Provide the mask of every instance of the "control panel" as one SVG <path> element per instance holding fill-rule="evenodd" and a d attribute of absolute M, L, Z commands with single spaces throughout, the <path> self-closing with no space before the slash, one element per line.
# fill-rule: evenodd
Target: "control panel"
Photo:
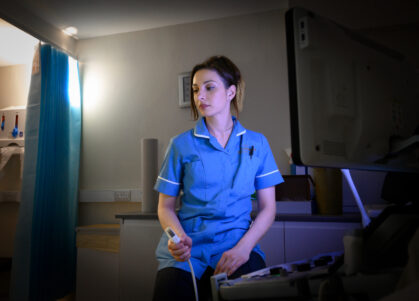
<path fill-rule="evenodd" d="M 310 300 L 311 296 L 317 293 L 323 280 L 328 276 L 333 266 L 339 266 L 343 258 L 343 252 L 332 252 L 330 253 L 320 254 L 310 259 L 281 264 L 272 266 L 244 275 L 239 278 L 229 280 L 224 274 L 215 275 L 211 279 L 212 290 L 214 301 L 229 300 L 241 300 L 246 299 L 259 300 L 289 298 L 301 298 L 301 300 Z"/>

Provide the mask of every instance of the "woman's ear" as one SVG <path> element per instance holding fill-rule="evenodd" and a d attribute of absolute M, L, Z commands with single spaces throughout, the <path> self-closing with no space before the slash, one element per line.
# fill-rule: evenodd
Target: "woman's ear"
<path fill-rule="evenodd" d="M 227 92 L 228 100 L 231 101 L 236 95 L 236 87 L 235 85 L 231 85 L 227 90 Z"/>

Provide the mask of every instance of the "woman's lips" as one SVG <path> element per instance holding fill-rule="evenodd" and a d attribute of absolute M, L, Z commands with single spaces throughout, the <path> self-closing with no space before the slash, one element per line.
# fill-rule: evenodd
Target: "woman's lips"
<path fill-rule="evenodd" d="M 209 107 L 209 105 L 203 104 L 202 103 L 199 107 L 201 108 L 199 109 L 207 109 L 205 108 Z"/>

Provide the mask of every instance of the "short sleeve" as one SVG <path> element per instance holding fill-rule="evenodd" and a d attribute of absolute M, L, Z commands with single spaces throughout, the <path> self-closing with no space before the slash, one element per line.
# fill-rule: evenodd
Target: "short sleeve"
<path fill-rule="evenodd" d="M 181 156 L 179 151 L 175 144 L 172 138 L 167 149 L 166 154 L 155 185 L 154 189 L 161 193 L 163 193 L 172 196 L 177 196 L 180 190 L 183 186 L 181 182 L 182 176 L 182 169 Z"/>
<path fill-rule="evenodd" d="M 283 182 L 284 182 L 283 178 L 277 167 L 276 163 L 268 142 L 266 138 L 262 134 L 262 140 L 260 152 L 259 156 L 260 160 L 260 164 L 255 178 L 255 189 L 258 190 L 269 187 L 274 186 Z"/>

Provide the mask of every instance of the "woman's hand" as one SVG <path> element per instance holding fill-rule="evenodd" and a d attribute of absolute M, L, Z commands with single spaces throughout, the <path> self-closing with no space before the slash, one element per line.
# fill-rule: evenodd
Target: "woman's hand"
<path fill-rule="evenodd" d="M 170 239 L 168 242 L 168 249 L 169 251 L 176 261 L 180 261 L 182 262 L 188 260 L 191 256 L 192 239 L 188 236 L 184 235 L 180 237 L 180 242 L 177 244 L 173 243 Z"/>
<path fill-rule="evenodd" d="M 249 260 L 250 252 L 245 249 L 238 246 L 235 247 L 223 253 L 222 257 L 217 264 L 214 274 L 225 273 L 229 276 L 233 274 L 238 268 Z"/>

